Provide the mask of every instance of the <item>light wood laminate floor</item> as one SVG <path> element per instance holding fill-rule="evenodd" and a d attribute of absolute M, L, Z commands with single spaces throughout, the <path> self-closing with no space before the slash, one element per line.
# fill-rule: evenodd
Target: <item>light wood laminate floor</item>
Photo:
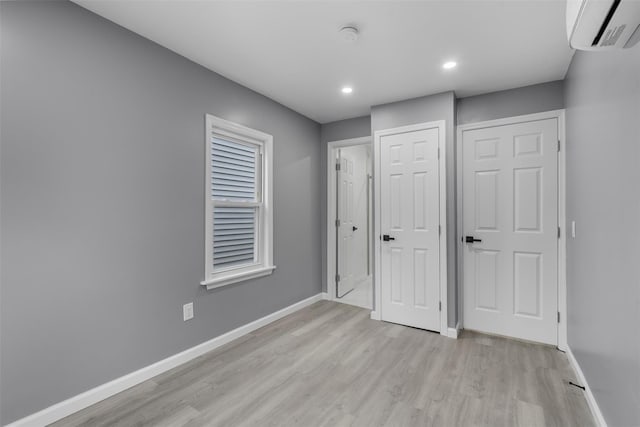
<path fill-rule="evenodd" d="M 552 347 L 466 332 L 457 341 L 434 333 L 369 319 L 369 311 L 350 305 L 321 301 L 256 331 L 188 363 L 165 373 L 58 422 L 56 426 L 344 426 L 592 426 L 593 421 L 582 391 L 567 383 L 575 378 L 565 355 Z"/>
<path fill-rule="evenodd" d="M 370 276 L 361 280 L 356 283 L 353 290 L 342 297 L 338 298 L 339 302 L 357 306 L 363 308 L 371 309 L 373 306 L 373 288 L 372 277 Z"/>

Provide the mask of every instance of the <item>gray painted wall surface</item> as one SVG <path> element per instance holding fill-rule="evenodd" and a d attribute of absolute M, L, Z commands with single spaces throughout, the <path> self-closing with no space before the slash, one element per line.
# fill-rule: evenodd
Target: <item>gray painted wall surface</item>
<path fill-rule="evenodd" d="M 446 120 L 446 157 L 447 170 L 446 174 L 447 184 L 447 232 L 448 240 L 447 244 L 448 298 L 448 327 L 455 327 L 457 320 L 457 284 L 456 264 L 457 260 L 456 251 L 456 209 L 455 202 L 456 198 L 455 165 L 455 128 L 456 100 L 453 92 L 444 93 L 387 104 L 372 107 L 371 119 L 372 123 L 372 132 L 380 130 L 431 121 Z"/>
<path fill-rule="evenodd" d="M 609 426 L 639 426 L 640 422 L 640 248 L 637 241 L 640 236 L 640 87 L 640 48 L 607 52 L 576 52 L 565 80 L 567 135 L 567 220 L 576 220 L 577 232 L 575 239 L 568 238 L 568 342 L 583 371 Z"/>
<path fill-rule="evenodd" d="M 326 232 L 327 220 L 327 143 L 340 140 L 370 136 L 371 134 L 371 120 L 370 115 L 356 118 L 327 123 L 321 125 L 320 148 L 320 156 L 321 214 L 321 222 L 322 272 L 322 290 L 327 293 L 327 236 Z"/>
<path fill-rule="evenodd" d="M 320 210 L 319 125 L 259 94 L 242 87 L 69 2 L 1 2 L 1 231 L 1 362 L 2 424 L 7 423 L 186 349 L 320 292 L 320 253 L 318 215 Z M 208 292 L 199 285 L 204 273 L 204 113 L 211 113 L 274 135 L 275 248 L 274 259 L 278 269 L 270 276 Z M 195 319 L 182 322 L 182 305 L 194 300 Z"/>
<path fill-rule="evenodd" d="M 355 118 L 338 121 L 327 123 L 321 125 L 321 141 L 322 145 L 326 150 L 326 145 L 328 142 L 354 138 L 365 137 L 371 135 L 371 116 L 363 116 Z"/>
<path fill-rule="evenodd" d="M 458 99 L 457 104 L 457 124 L 463 124 L 510 117 L 560 109 L 564 108 L 563 81 L 553 81 L 529 86 Z"/>

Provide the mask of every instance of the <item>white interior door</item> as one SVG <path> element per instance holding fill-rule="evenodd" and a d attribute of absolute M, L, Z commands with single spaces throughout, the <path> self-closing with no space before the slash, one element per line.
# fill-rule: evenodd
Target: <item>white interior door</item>
<path fill-rule="evenodd" d="M 463 236 L 464 328 L 557 345 L 558 211 L 558 166 L 557 162 L 558 132 L 557 118 L 465 131 L 462 140 L 463 176 Z"/>
<path fill-rule="evenodd" d="M 338 247 L 337 256 L 338 276 L 336 282 L 336 295 L 339 299 L 354 289 L 354 262 L 353 258 L 354 254 L 354 160 L 343 151 L 345 150 L 339 150 L 338 155 L 338 161 L 340 165 L 338 172 L 338 216 L 339 220 L 338 233 Z"/>
<path fill-rule="evenodd" d="M 381 319 L 392 322 L 435 331 L 440 331 L 439 303 L 440 299 L 439 284 L 440 274 L 439 235 L 440 213 L 439 128 L 429 129 L 383 136 L 380 142 L 380 221 L 383 238 L 381 245 L 381 276 L 380 299 Z"/>

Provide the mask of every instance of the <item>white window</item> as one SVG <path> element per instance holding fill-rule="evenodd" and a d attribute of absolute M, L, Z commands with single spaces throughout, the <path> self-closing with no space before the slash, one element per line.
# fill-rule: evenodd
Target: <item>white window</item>
<path fill-rule="evenodd" d="M 205 192 L 206 221 L 205 230 L 205 280 L 201 283 L 210 289 L 245 280 L 271 274 L 274 269 L 272 257 L 272 136 L 207 114 L 206 119 L 206 159 Z"/>

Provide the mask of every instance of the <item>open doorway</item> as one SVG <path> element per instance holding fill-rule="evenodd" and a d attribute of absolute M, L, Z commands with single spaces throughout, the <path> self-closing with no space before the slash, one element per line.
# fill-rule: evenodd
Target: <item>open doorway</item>
<path fill-rule="evenodd" d="M 333 300 L 369 309 L 373 307 L 373 257 L 372 178 L 372 154 L 371 139 L 365 138 L 334 143 L 329 145 L 329 167 L 330 175 L 328 193 L 329 198 L 328 209 L 328 293 Z"/>

